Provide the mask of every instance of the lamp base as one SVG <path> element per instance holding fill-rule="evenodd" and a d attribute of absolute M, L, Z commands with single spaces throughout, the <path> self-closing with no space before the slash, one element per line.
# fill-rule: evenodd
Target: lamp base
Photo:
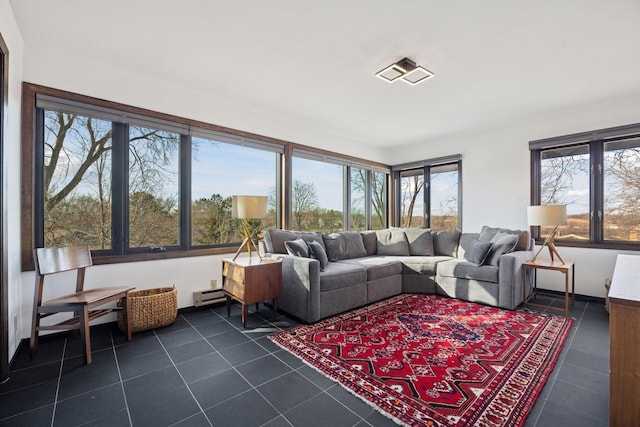
<path fill-rule="evenodd" d="M 251 238 L 249 230 L 247 225 L 246 220 L 242 220 L 242 223 L 245 235 L 245 238 L 233 257 L 233 261 L 235 261 L 246 245 L 249 258 L 253 257 L 252 256 L 252 247 L 258 255 L 261 261 L 263 260 L 262 256 L 259 251 L 256 245 Z"/>
<path fill-rule="evenodd" d="M 553 242 L 557 233 L 558 226 L 555 226 L 552 232 L 545 240 L 543 244 L 539 249 L 531 261 L 535 261 L 540 253 L 546 245 L 548 249 L 550 257 L 552 264 L 554 261 L 554 254 L 562 264 L 566 263 L 559 253 Z"/>

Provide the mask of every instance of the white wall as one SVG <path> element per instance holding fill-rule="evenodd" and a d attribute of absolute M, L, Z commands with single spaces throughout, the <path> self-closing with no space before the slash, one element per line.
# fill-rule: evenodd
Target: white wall
<path fill-rule="evenodd" d="M 428 141 L 390 152 L 391 162 L 398 164 L 415 160 L 431 158 L 454 154 L 462 154 L 462 177 L 463 205 L 462 231 L 477 232 L 485 225 L 522 229 L 527 229 L 526 208 L 530 202 L 530 155 L 527 142 L 534 140 L 640 122 L 640 92 L 560 111 L 551 110 L 543 115 L 507 125 L 502 128 L 450 136 L 434 141 Z M 604 298 L 604 279 L 612 276 L 617 253 L 635 253 L 622 251 L 558 247 L 564 259 L 576 262 L 576 293 Z M 564 291 L 564 279 L 561 274 L 552 272 L 540 272 L 538 284 L 541 288 Z"/>
<path fill-rule="evenodd" d="M 9 358 L 14 354 L 23 335 L 19 323 L 24 321 L 23 314 L 20 310 L 21 291 L 20 252 L 20 128 L 21 89 L 23 58 L 23 41 L 19 31 L 10 5 L 8 0 L 0 0 L 0 31 L 9 51 L 9 67 L 8 74 L 9 78 L 8 121 L 8 129 L 5 152 L 6 177 L 8 185 L 5 187 L 7 200 L 8 244 L 8 289 L 9 349 Z"/>

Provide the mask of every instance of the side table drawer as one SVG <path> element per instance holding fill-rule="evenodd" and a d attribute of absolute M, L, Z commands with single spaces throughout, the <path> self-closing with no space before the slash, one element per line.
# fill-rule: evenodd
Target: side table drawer
<path fill-rule="evenodd" d="M 223 290 L 242 300 L 245 298 L 245 271 L 244 267 L 235 264 L 224 262 L 223 265 Z"/>

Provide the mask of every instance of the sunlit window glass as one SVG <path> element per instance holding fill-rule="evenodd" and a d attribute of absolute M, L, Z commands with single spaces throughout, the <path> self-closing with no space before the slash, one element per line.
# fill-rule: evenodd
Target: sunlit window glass
<path fill-rule="evenodd" d="M 293 187 L 292 192 L 292 219 L 294 229 L 305 231 L 331 232 L 344 230 L 343 185 L 343 166 L 299 157 L 293 157 L 292 168 Z"/>
<path fill-rule="evenodd" d="M 268 213 L 266 219 L 249 219 L 248 223 L 255 239 L 261 231 L 276 227 L 276 165 L 278 153 L 207 139 L 193 137 L 192 142 L 192 244 L 197 246 L 233 243 L 241 242 L 244 237 L 240 221 L 231 217 L 232 195 L 268 196 Z"/>
<path fill-rule="evenodd" d="M 138 126 L 130 126 L 129 155 L 129 247 L 171 246 L 179 245 L 179 158 L 180 134 Z"/>
<path fill-rule="evenodd" d="M 44 218 L 44 246 L 62 246 L 88 244 L 92 250 L 112 249 L 112 193 L 111 184 L 112 156 L 112 122 L 89 117 L 55 111 L 44 111 L 44 165 L 43 174 Z"/>

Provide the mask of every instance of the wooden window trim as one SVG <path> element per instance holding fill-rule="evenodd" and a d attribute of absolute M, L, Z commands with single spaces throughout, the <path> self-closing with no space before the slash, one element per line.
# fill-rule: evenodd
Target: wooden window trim
<path fill-rule="evenodd" d="M 540 182 L 541 178 L 541 157 L 543 151 L 579 145 L 588 145 L 591 170 L 598 170 L 598 164 L 602 162 L 604 145 L 607 142 L 640 134 L 640 123 L 584 132 L 532 141 L 529 142 L 530 154 L 530 199 L 531 205 L 539 205 L 541 198 Z M 597 218 L 591 222 L 589 232 L 589 240 L 569 240 L 557 239 L 553 242 L 558 246 L 583 248 L 640 251 L 640 242 L 604 240 L 603 233 L 602 220 Z M 604 198 L 603 173 L 590 172 L 589 182 L 590 198 L 590 212 L 602 211 L 602 206 Z M 541 245 L 544 241 L 540 234 L 540 226 L 531 226 L 531 235 L 535 240 L 537 245 Z"/>
<path fill-rule="evenodd" d="M 291 221 L 290 209 L 291 193 L 289 181 L 291 177 L 291 159 L 294 149 L 315 153 L 319 155 L 342 159 L 347 163 L 353 163 L 366 166 L 376 170 L 390 170 L 390 166 L 377 162 L 324 150 L 274 138 L 163 113 L 52 88 L 23 81 L 22 90 L 21 133 L 21 173 L 22 177 L 21 196 L 21 266 L 23 271 L 34 270 L 32 250 L 36 247 L 35 222 L 37 189 L 35 177 L 36 105 L 37 95 L 46 95 L 104 108 L 122 111 L 126 113 L 174 123 L 239 138 L 244 138 L 282 147 L 284 158 L 278 167 L 280 174 L 277 184 L 281 187 L 281 209 L 277 222 L 284 228 L 290 227 Z M 163 252 L 154 252 L 95 255 L 93 259 L 95 265 L 104 264 L 178 258 L 195 256 L 222 255 L 237 251 L 237 245 L 218 246 L 207 248 L 192 248 L 188 246 L 184 248 L 177 248 Z"/>

